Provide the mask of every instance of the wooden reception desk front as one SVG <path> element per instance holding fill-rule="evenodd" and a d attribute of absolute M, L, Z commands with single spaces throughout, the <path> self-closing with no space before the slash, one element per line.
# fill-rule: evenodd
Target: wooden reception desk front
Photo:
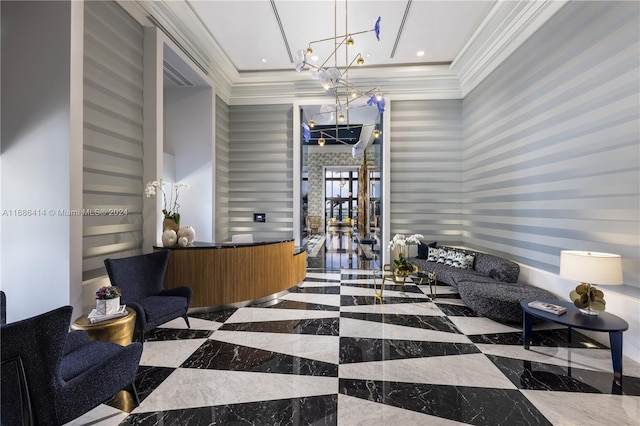
<path fill-rule="evenodd" d="M 306 251 L 296 250 L 293 240 L 280 240 L 269 242 L 259 242 L 238 244 L 234 243 L 201 243 L 195 242 L 193 246 L 185 247 L 170 247 L 170 256 L 163 287 L 169 289 L 184 285 L 190 286 L 193 290 L 193 296 L 189 308 L 212 307 L 256 300 L 288 289 L 302 282 L 306 275 Z M 154 247 L 155 251 L 168 249 L 164 247 Z"/>

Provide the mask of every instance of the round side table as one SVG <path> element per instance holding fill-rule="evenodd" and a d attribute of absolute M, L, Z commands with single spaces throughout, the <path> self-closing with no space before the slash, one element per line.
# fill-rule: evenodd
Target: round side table
<path fill-rule="evenodd" d="M 128 315 L 108 320 L 92 323 L 88 320 L 88 315 L 83 315 L 77 318 L 69 327 L 73 330 L 83 330 L 88 333 L 90 340 L 109 341 L 125 346 L 132 342 L 136 316 L 135 310 L 127 307 Z"/>

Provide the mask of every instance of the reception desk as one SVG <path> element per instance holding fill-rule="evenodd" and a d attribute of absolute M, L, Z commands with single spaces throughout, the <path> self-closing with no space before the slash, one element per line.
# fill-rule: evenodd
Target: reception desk
<path fill-rule="evenodd" d="M 306 275 L 306 251 L 296 250 L 293 239 L 275 241 L 247 243 L 201 243 L 195 242 L 193 246 L 185 247 L 154 247 L 154 250 L 171 250 L 163 287 L 169 289 L 184 285 L 190 286 L 194 292 L 189 308 L 214 307 L 256 300 L 288 289 L 302 282 Z"/>

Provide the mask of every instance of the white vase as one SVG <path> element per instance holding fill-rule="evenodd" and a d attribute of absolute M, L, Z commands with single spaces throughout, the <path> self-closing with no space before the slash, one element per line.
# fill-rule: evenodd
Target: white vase
<path fill-rule="evenodd" d="M 109 315 L 115 313 L 119 310 L 120 304 L 120 297 L 110 299 L 96 299 L 96 310 L 98 315 Z"/>

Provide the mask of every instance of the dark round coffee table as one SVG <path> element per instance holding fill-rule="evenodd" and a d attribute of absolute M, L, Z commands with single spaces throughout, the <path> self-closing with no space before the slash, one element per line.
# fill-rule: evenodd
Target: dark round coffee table
<path fill-rule="evenodd" d="M 523 342 L 525 350 L 529 348 L 531 342 L 533 317 L 567 326 L 569 333 L 569 340 L 571 335 L 571 328 L 583 329 L 591 331 L 608 332 L 609 336 L 614 374 L 616 380 L 622 379 L 622 362 L 623 332 L 628 329 L 628 323 L 624 320 L 612 314 L 606 312 L 602 312 L 597 315 L 593 315 L 583 314 L 572 302 L 548 299 L 541 299 L 529 298 L 521 301 L 521 306 L 523 310 Z M 535 300 L 562 306 L 567 309 L 565 313 L 559 315 L 533 308 L 528 306 L 528 303 Z"/>

